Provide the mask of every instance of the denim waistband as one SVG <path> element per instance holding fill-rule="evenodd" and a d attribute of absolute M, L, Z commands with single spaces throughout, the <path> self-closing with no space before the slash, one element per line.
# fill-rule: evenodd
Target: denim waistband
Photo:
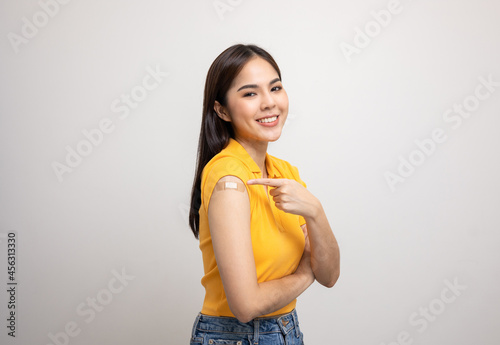
<path fill-rule="evenodd" d="M 285 335 L 293 331 L 299 338 L 300 331 L 296 309 L 293 309 L 291 312 L 277 316 L 263 317 L 256 318 L 247 323 L 240 322 L 237 318 L 221 316 L 212 316 L 199 313 L 195 321 L 193 328 L 193 338 L 196 330 L 207 332 L 229 332 L 235 334 L 239 334 L 243 335 L 248 334 L 253 334 L 253 339 L 259 339 L 259 334 L 263 334 L 281 332 Z"/>

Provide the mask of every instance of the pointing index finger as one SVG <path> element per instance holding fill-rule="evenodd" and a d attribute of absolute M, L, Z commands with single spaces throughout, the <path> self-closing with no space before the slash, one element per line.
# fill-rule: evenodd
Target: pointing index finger
<path fill-rule="evenodd" d="M 261 178 L 257 179 L 251 179 L 247 181 L 247 184 L 250 185 L 266 185 L 274 187 L 278 187 L 281 186 L 282 182 L 281 179 L 264 178 Z"/>

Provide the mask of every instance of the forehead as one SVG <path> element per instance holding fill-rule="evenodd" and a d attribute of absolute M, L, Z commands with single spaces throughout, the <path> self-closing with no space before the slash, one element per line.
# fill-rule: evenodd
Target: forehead
<path fill-rule="evenodd" d="M 272 80 L 279 77 L 277 72 L 271 64 L 265 60 L 259 57 L 254 57 L 246 63 L 242 69 L 233 81 L 232 87 L 239 87 L 248 84 L 256 84 L 260 86 L 269 84 L 268 83 Z"/>

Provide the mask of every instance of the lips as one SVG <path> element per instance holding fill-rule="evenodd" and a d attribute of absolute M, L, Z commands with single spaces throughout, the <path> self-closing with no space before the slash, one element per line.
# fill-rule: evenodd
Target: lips
<path fill-rule="evenodd" d="M 259 125 L 267 127 L 272 127 L 276 126 L 279 122 L 279 115 L 275 115 L 273 116 L 267 116 L 262 118 L 258 120 L 255 121 L 259 123 Z"/>
<path fill-rule="evenodd" d="M 277 114 L 270 114 L 272 115 L 267 115 L 263 117 L 256 119 L 259 120 L 272 117 L 276 116 L 280 116 Z"/>

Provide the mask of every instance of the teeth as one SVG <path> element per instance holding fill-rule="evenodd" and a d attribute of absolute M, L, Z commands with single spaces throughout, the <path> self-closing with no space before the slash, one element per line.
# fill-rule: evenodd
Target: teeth
<path fill-rule="evenodd" d="M 259 120 L 256 121 L 261 122 L 262 122 L 266 123 L 275 121 L 277 118 L 277 116 L 272 117 Z"/>

